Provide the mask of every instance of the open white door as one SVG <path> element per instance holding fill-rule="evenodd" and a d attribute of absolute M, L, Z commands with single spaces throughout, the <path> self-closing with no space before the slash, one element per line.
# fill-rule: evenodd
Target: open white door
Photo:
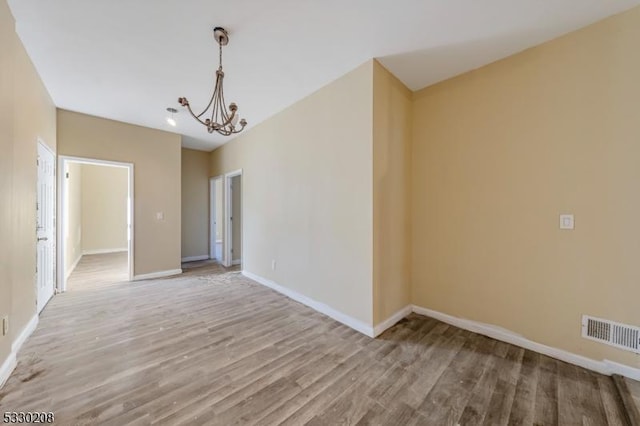
<path fill-rule="evenodd" d="M 242 169 L 225 174 L 225 217 L 224 260 L 223 265 L 227 267 L 242 264 L 242 187 Z"/>
<path fill-rule="evenodd" d="M 38 172 L 37 189 L 37 213 L 36 226 L 37 246 L 36 269 L 37 295 L 37 310 L 39 314 L 54 294 L 55 281 L 54 277 L 55 273 L 55 220 L 54 216 L 55 208 L 55 158 L 53 153 L 39 140 L 37 167 Z"/>
<path fill-rule="evenodd" d="M 218 176 L 210 179 L 210 254 L 210 258 L 222 263 L 223 263 L 223 240 L 224 236 L 223 227 L 223 176 Z"/>

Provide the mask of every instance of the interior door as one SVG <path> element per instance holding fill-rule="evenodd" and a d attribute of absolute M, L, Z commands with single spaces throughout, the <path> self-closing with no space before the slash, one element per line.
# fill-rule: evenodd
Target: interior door
<path fill-rule="evenodd" d="M 231 190 L 231 201 L 232 205 L 231 210 L 232 237 L 231 240 L 232 264 L 240 264 L 242 257 L 242 237 L 241 233 L 242 227 L 242 208 L 241 203 L 242 195 L 241 197 L 242 190 L 241 175 L 232 177 Z"/>
<path fill-rule="evenodd" d="M 210 179 L 210 198 L 211 202 L 210 207 L 210 258 L 218 261 L 219 262 L 223 262 L 223 207 L 223 179 L 221 178 Z"/>
<path fill-rule="evenodd" d="M 38 171 L 37 196 L 37 215 L 36 226 L 37 247 L 36 268 L 37 296 L 37 308 L 38 314 L 54 294 L 55 280 L 55 259 L 54 255 L 55 247 L 55 185 L 55 155 L 39 141 L 37 167 Z"/>

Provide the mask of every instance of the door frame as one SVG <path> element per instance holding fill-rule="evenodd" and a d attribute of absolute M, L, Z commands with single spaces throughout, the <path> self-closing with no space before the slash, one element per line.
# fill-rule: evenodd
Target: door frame
<path fill-rule="evenodd" d="M 57 257 L 58 261 L 57 274 L 57 292 L 64 292 L 67 290 L 65 249 L 65 235 L 67 224 L 62 210 L 66 203 L 68 195 L 63 181 L 65 173 L 64 172 L 67 163 L 76 163 L 93 165 L 112 166 L 127 168 L 128 174 L 128 220 L 129 224 L 128 237 L 128 280 L 133 282 L 134 274 L 134 259 L 135 219 L 134 175 L 134 164 L 132 163 L 71 156 L 61 155 L 58 158 L 58 170 L 63 170 L 58 175 L 57 184 L 59 189 L 58 193 L 57 214 L 60 219 L 60 224 L 57 235 Z"/>
<path fill-rule="evenodd" d="M 215 203 L 216 197 L 216 182 L 221 179 L 223 183 L 222 187 L 222 191 L 224 194 L 224 175 L 219 175 L 209 178 L 209 195 L 210 199 L 209 206 L 209 258 L 212 259 L 216 259 L 215 255 L 216 243 L 216 221 L 223 220 L 223 218 L 216 218 L 216 207 Z M 222 259 L 217 260 L 222 264 L 224 264 L 225 255 L 224 248 L 222 251 Z M 222 197 L 223 208 L 222 210 L 224 218 L 224 197 Z M 224 246 L 224 228 L 223 230 L 223 248 Z"/>
<path fill-rule="evenodd" d="M 224 259 L 223 265 L 226 267 L 232 266 L 233 262 L 231 251 L 233 243 L 231 216 L 232 210 L 231 188 L 232 178 L 234 177 L 243 175 L 243 169 L 238 169 L 225 174 L 224 187 L 224 230 L 225 234 L 223 243 Z M 242 246 L 244 247 L 243 234 L 242 228 L 244 227 L 244 190 L 241 190 L 241 216 L 242 220 L 240 228 L 240 238 Z M 243 265 L 244 255 L 244 249 L 240 261 L 240 265 Z M 244 179 L 242 179 L 241 184 L 244 188 Z"/>
<path fill-rule="evenodd" d="M 54 238 L 57 234 L 58 226 L 57 227 L 58 211 L 58 181 L 58 171 L 56 159 L 57 154 L 53 149 L 48 146 L 42 138 L 38 137 L 36 148 L 41 146 L 52 155 L 53 159 L 54 176 L 53 181 L 53 204 L 53 232 Z M 53 256 L 53 291 L 52 298 L 58 291 L 58 287 L 59 283 L 57 278 L 58 274 L 57 267 L 57 240 L 54 241 Z M 38 315 L 46 305 L 46 303 L 40 307 L 39 294 L 38 271 L 35 278 L 36 294 L 36 308 Z M 36 269 L 37 265 L 37 241 L 36 243 Z M 39 185 L 39 179 L 35 185 Z"/>

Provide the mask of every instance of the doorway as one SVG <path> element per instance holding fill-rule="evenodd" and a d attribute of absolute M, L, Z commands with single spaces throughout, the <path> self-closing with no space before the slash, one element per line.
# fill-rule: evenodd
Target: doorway
<path fill-rule="evenodd" d="M 210 234 L 209 243 L 210 259 L 216 260 L 222 264 L 224 264 L 223 248 L 224 241 L 223 210 L 224 206 L 223 189 L 223 176 L 216 176 L 218 177 L 211 178 L 209 186 L 210 190 Z"/>
<path fill-rule="evenodd" d="M 58 279 L 60 291 L 87 289 L 125 281 L 131 281 L 133 277 L 134 254 L 133 211 L 134 202 L 133 191 L 133 164 L 82 158 L 61 156 L 59 160 L 59 214 L 61 226 L 58 238 Z"/>
<path fill-rule="evenodd" d="M 54 256 L 55 246 L 55 154 L 39 139 L 37 146 L 37 170 L 36 233 L 37 240 L 36 249 L 37 312 L 40 313 L 54 294 L 55 284 L 55 260 Z"/>
<path fill-rule="evenodd" d="M 243 251 L 242 231 L 243 225 L 242 180 L 242 170 L 238 170 L 225 175 L 225 235 L 225 266 L 242 265 Z"/>

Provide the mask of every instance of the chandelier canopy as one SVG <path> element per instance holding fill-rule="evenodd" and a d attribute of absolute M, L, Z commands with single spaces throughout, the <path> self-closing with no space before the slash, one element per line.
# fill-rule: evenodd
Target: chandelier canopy
<path fill-rule="evenodd" d="M 215 27 L 213 31 L 215 39 L 219 45 L 219 66 L 216 72 L 216 80 L 214 90 L 208 105 L 202 112 L 196 115 L 192 110 L 188 100 L 184 96 L 178 99 L 179 104 L 187 108 L 191 115 L 199 122 L 206 127 L 209 133 L 216 132 L 225 136 L 238 133 L 242 131 L 247 123 L 245 119 L 238 120 L 239 117 L 237 113 L 238 109 L 237 105 L 233 102 L 228 105 L 228 110 L 225 102 L 223 88 L 223 84 L 224 74 L 222 64 L 222 47 L 227 45 L 229 41 L 228 33 L 223 27 Z"/>

